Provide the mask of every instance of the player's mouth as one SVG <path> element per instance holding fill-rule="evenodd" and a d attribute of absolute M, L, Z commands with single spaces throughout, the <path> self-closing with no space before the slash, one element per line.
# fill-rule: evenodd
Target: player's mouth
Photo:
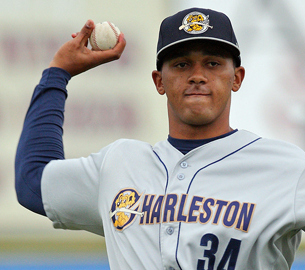
<path fill-rule="evenodd" d="M 190 91 L 190 92 L 188 91 L 184 93 L 185 97 L 204 97 L 211 96 L 211 93 L 207 91 L 203 91 L 197 90 L 199 91 Z"/>
<path fill-rule="evenodd" d="M 185 89 L 184 95 L 187 97 L 193 97 L 191 96 L 195 97 L 197 96 L 200 97 L 209 96 L 211 95 L 211 91 L 205 88 L 206 87 L 201 87 L 193 86 L 192 87 L 186 90 Z"/>
<path fill-rule="evenodd" d="M 186 94 L 184 95 L 188 97 L 189 96 L 209 96 L 212 94 L 203 93 L 197 92 L 199 93 L 192 93 Z"/>

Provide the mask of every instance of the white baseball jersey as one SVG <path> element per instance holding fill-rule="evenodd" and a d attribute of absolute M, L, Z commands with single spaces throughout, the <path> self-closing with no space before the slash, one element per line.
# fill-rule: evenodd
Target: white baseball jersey
<path fill-rule="evenodd" d="M 111 269 L 182 269 L 279 270 L 290 269 L 301 238 L 301 231 L 305 226 L 305 154 L 301 149 L 285 142 L 263 139 L 252 133 L 241 130 L 226 137 L 201 146 L 183 155 L 167 141 L 161 141 L 153 147 L 147 143 L 134 140 L 119 140 L 86 158 L 52 161 L 44 169 L 42 181 L 42 195 L 45 209 L 55 228 L 72 229 L 81 229 L 105 236 L 109 261 Z"/>

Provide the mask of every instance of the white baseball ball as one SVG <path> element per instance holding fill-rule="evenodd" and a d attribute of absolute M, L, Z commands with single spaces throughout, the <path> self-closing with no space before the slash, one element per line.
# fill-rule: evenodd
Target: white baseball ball
<path fill-rule="evenodd" d="M 107 50 L 111 49 L 117 44 L 119 35 L 121 33 L 118 27 L 116 27 L 113 23 L 109 22 L 104 22 L 100 23 L 97 23 L 89 39 L 91 46 L 93 50 Z"/>

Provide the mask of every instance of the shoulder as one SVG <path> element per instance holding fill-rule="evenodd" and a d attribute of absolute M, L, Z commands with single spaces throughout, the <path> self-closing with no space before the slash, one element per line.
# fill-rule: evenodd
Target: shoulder
<path fill-rule="evenodd" d="M 275 139 L 266 138 L 262 137 L 260 141 L 258 142 L 258 146 L 263 147 L 267 150 L 268 150 L 284 154 L 284 153 L 288 154 L 290 153 L 305 158 L 305 153 L 303 149 L 302 149 L 298 146 L 292 143 L 286 141 Z"/>
<path fill-rule="evenodd" d="M 121 157 L 123 158 L 134 154 L 138 154 L 142 152 L 152 152 L 152 146 L 148 143 L 136 140 L 126 139 L 119 139 L 104 147 L 99 150 L 99 151 L 92 153 L 87 157 L 74 158 L 70 159 L 58 160 L 53 160 L 47 164 L 44 171 L 49 171 L 53 172 L 57 171 L 59 172 L 63 170 L 75 170 L 75 168 L 85 168 L 83 167 L 99 169 L 101 165 L 106 159 L 110 158 L 115 160 Z"/>
<path fill-rule="evenodd" d="M 118 150 L 122 151 L 126 151 L 146 149 L 152 149 L 152 146 L 148 143 L 143 141 L 131 139 L 119 139 L 107 146 L 107 147 L 109 151 Z"/>
<path fill-rule="evenodd" d="M 300 165 L 300 162 L 305 167 L 305 153 L 303 149 L 296 145 L 282 140 L 259 137 L 259 139 L 248 148 L 251 152 L 264 157 L 267 159 L 269 158 L 271 162 L 275 162 L 280 159 L 285 161 L 288 164 L 292 164 L 295 162 Z M 241 130 L 240 133 L 247 134 L 253 134 L 253 133 L 246 131 Z"/>
<path fill-rule="evenodd" d="M 122 158 L 127 157 L 129 157 L 135 155 L 144 155 L 144 153 L 152 153 L 152 147 L 149 143 L 137 140 L 129 139 L 119 139 L 101 149 L 98 153 L 94 153 L 89 156 L 92 157 L 95 162 L 99 163 L 98 161 L 102 162 L 102 160 L 112 158 L 116 159 L 122 157 Z"/>

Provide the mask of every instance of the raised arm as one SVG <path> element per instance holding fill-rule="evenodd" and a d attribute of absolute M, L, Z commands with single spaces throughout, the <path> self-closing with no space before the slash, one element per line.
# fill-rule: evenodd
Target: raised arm
<path fill-rule="evenodd" d="M 62 137 L 63 132 L 62 127 L 64 119 L 64 110 L 67 93 L 66 86 L 71 77 L 79 74 L 97 66 L 120 58 L 126 44 L 123 34 L 120 35 L 118 44 L 113 49 L 105 51 L 93 51 L 87 48 L 88 39 L 94 28 L 94 21 L 88 20 L 86 24 L 79 33 L 72 35 L 73 39 L 64 44 L 58 51 L 51 62 L 49 68 L 44 71 L 40 82 L 36 87 L 33 94 L 29 108 L 26 115 L 23 128 L 17 149 L 15 164 L 15 184 L 18 201 L 25 207 L 32 211 L 42 215 L 46 215 L 43 207 L 41 195 L 41 178 L 44 167 L 52 160 L 57 159 L 64 159 L 64 155 Z"/>

